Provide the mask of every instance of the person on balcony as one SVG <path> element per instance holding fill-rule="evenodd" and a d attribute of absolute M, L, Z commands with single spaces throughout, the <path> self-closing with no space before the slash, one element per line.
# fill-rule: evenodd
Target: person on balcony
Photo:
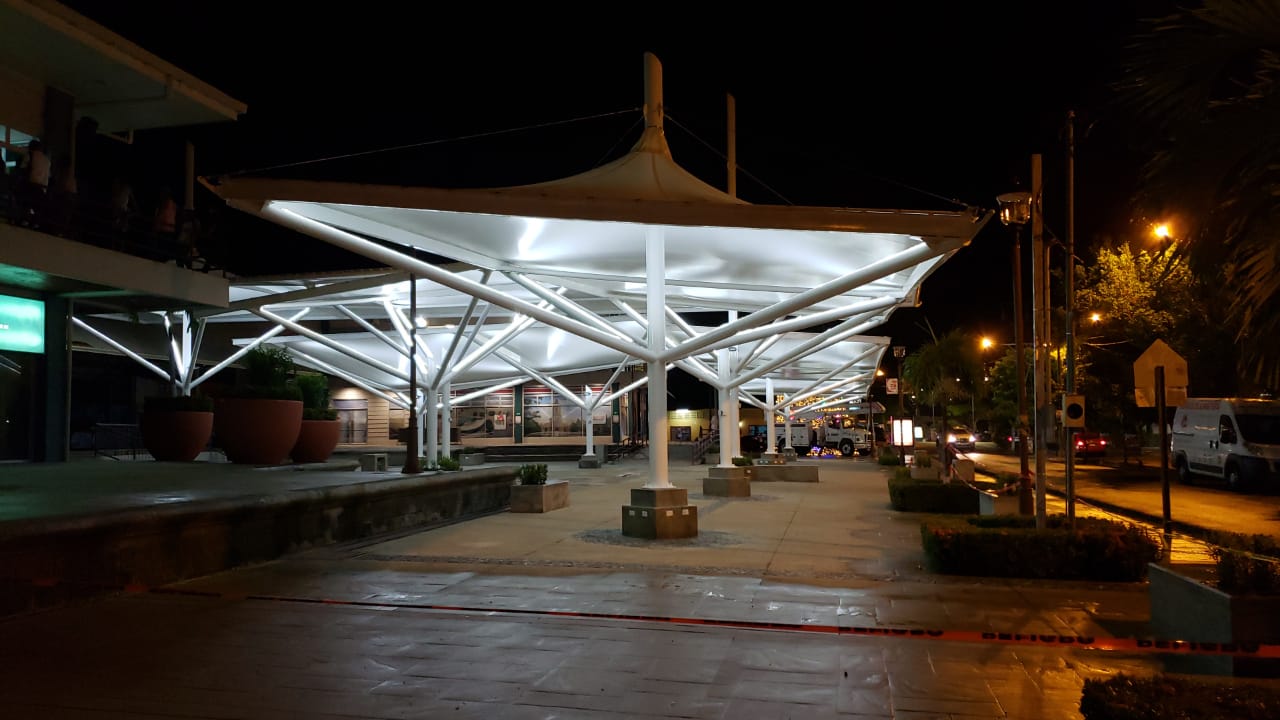
<path fill-rule="evenodd" d="M 171 190 L 167 187 L 162 187 L 159 194 L 159 198 L 153 215 L 151 232 L 154 248 L 159 254 L 162 260 L 172 259 L 176 257 L 175 246 L 177 239 L 177 223 L 178 209 Z"/>
<path fill-rule="evenodd" d="M 43 220 L 51 171 L 51 163 L 41 140 L 35 138 L 28 146 L 23 168 L 20 195 L 20 203 L 23 209 L 20 222 L 37 228 Z"/>

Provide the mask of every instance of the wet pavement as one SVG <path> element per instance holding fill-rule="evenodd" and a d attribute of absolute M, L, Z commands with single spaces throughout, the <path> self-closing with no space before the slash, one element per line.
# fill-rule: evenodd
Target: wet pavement
<path fill-rule="evenodd" d="M 821 460 L 822 483 L 753 483 L 751 499 L 702 497 L 703 466 L 671 466 L 671 477 L 699 508 L 698 538 L 642 542 L 621 536 L 621 506 L 648 473 L 644 460 L 588 470 L 553 462 L 550 476 L 570 482 L 571 507 L 545 514 L 501 513 L 426 531 L 320 548 L 264 564 L 0 621 L 0 700 L 11 717 L 68 718 L 847 718 L 1076 718 L 1083 679 L 1160 671 L 1160 657 L 1132 649 L 1110 650 L 998 641 L 998 636 L 1121 638 L 1144 633 L 1149 613 L 1146 585 L 958 578 L 934 575 L 923 568 L 918 516 L 891 511 L 884 469 L 867 460 Z M 322 473 L 271 472 L 286 483 L 333 482 Z"/>

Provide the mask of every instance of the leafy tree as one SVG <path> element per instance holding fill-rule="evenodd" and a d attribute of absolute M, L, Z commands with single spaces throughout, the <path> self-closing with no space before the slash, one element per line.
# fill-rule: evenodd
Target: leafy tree
<path fill-rule="evenodd" d="M 1018 406 L 1016 351 L 1011 348 L 992 366 L 990 377 L 991 410 L 998 438 L 1011 435 L 1017 426 Z M 1024 350 L 1024 371 L 1023 384 L 1026 394 L 1028 419 L 1034 414 L 1032 387 L 1034 375 L 1034 351 L 1027 346 Z"/>
<path fill-rule="evenodd" d="M 1158 250 L 1133 249 L 1129 244 L 1098 248 L 1094 263 L 1081 271 L 1077 296 L 1077 389 L 1087 397 L 1089 424 L 1098 430 L 1117 431 L 1139 416 L 1133 397 L 1133 363 L 1157 338 L 1166 342 L 1188 361 L 1190 392 L 1194 395 L 1228 395 L 1235 392 L 1234 373 L 1235 357 L 1230 335 L 1215 312 L 1208 286 L 1193 274 L 1186 258 L 1174 244 Z M 1096 323 L 1089 319 L 1094 312 L 1100 319 Z"/>
<path fill-rule="evenodd" d="M 1118 89 L 1121 97 L 1147 129 L 1145 135 L 1151 138 L 1150 160 L 1144 169 L 1144 204 L 1163 217 L 1175 208 L 1183 221 L 1179 235 L 1187 239 L 1194 272 L 1203 280 L 1223 289 L 1224 302 L 1210 309 L 1215 321 L 1231 327 L 1243 358 L 1241 367 L 1251 379 L 1271 388 L 1280 385 L 1280 344 L 1272 340 L 1280 330 L 1280 96 L 1280 5 L 1266 0 L 1203 0 L 1198 7 L 1181 8 L 1169 16 L 1148 20 L 1131 45 Z"/>

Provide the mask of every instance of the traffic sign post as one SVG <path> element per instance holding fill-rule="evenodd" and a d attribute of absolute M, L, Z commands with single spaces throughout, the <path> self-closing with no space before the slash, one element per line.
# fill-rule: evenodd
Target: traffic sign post
<path fill-rule="evenodd" d="M 1166 415 L 1168 405 L 1178 406 L 1184 404 L 1187 396 L 1188 368 L 1185 360 L 1161 340 L 1157 340 L 1134 362 L 1135 400 L 1139 407 L 1156 407 L 1160 429 L 1160 438 L 1163 523 L 1164 563 L 1169 563 L 1171 548 L 1171 514 L 1170 481 L 1168 470 L 1169 442 Z"/>

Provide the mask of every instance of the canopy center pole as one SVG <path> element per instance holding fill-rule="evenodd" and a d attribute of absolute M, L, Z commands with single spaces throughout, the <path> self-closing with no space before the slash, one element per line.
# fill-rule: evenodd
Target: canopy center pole
<path fill-rule="evenodd" d="M 669 477 L 668 458 L 668 444 L 669 422 L 667 412 L 667 372 L 665 363 L 660 361 L 647 363 L 648 383 L 647 387 L 648 405 L 650 481 L 645 486 L 651 488 L 667 488 L 672 487 Z M 665 238 L 662 228 L 652 227 L 646 232 L 646 267 L 648 284 L 647 291 L 648 345 L 653 357 L 659 357 L 665 347 L 666 327 L 665 302 Z"/>

